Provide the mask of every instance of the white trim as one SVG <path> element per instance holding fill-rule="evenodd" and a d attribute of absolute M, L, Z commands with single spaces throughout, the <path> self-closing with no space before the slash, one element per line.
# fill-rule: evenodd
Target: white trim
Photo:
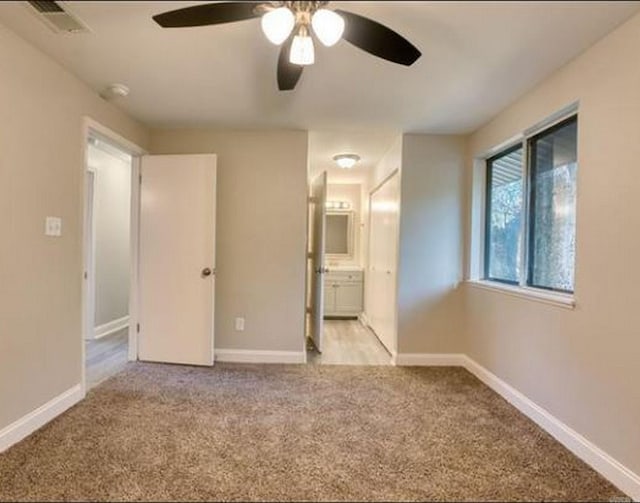
<path fill-rule="evenodd" d="M 213 243 L 212 248 L 211 266 L 214 273 L 211 277 L 211 348 L 210 346 L 211 354 L 211 365 L 215 365 L 215 305 L 216 281 L 217 259 L 216 255 L 217 239 L 217 208 L 218 204 L 217 200 L 218 196 L 218 184 L 217 180 L 218 174 L 218 158 L 217 154 L 211 154 L 213 157 L 214 170 L 213 171 L 213 186 L 212 190 L 213 206 L 213 210 L 212 223 L 213 221 L 212 238 Z"/>
<path fill-rule="evenodd" d="M 95 318 L 96 298 L 95 278 L 96 264 L 96 236 L 95 193 L 97 185 L 97 172 L 95 168 L 88 165 L 88 157 L 86 171 L 84 174 L 86 182 L 85 187 L 85 198 L 84 221 L 86 235 L 84 241 L 84 269 L 83 273 L 85 281 L 86 295 L 86 313 L 83 325 L 83 336 L 87 341 L 95 338 L 94 322 Z"/>
<path fill-rule="evenodd" d="M 137 218 L 140 185 L 137 181 L 139 174 L 139 157 L 147 153 L 144 149 L 107 127 L 87 116 L 83 116 L 81 132 L 83 159 L 81 183 L 82 203 L 81 214 L 84 215 L 82 233 L 83 259 L 83 272 L 88 268 L 86 248 L 91 245 L 88 241 L 86 215 L 87 210 L 86 183 L 86 175 L 88 164 L 88 152 L 89 136 L 96 135 L 100 137 L 129 153 L 132 157 L 132 172 L 131 201 L 132 209 L 130 254 L 131 272 L 129 312 L 130 318 L 128 348 L 128 360 L 137 360 L 137 332 L 138 278 L 138 256 L 139 222 Z M 89 322 L 88 309 L 89 298 L 88 283 L 82 276 L 82 333 Z M 81 336 L 81 356 L 82 360 L 81 373 L 81 384 L 83 396 L 86 391 L 86 360 L 85 337 L 83 332 Z"/>
<path fill-rule="evenodd" d="M 533 125 L 495 145 L 478 153 L 473 156 L 474 160 L 478 160 L 483 162 L 504 150 L 506 150 L 551 127 L 559 123 L 573 115 L 579 113 L 579 101 L 574 101 L 540 120 Z"/>
<path fill-rule="evenodd" d="M 537 404 L 516 389 L 476 362 L 465 354 L 441 354 L 405 353 L 396 355 L 396 364 L 402 366 L 461 366 L 471 373 L 487 386 L 500 395 L 512 405 L 552 436 L 575 455 L 586 463 L 635 501 L 640 501 L 640 476 L 628 468 Z"/>
<path fill-rule="evenodd" d="M 280 351 L 258 350 L 222 349 L 215 348 L 215 361 L 224 362 L 247 363 L 264 363 L 271 364 L 275 363 L 292 364 L 302 364 L 306 362 L 306 352 L 302 351 Z"/>
<path fill-rule="evenodd" d="M 395 355 L 395 365 L 400 366 L 464 366 L 465 355 L 458 353 L 443 354 L 425 353 L 402 353 Z"/>
<path fill-rule="evenodd" d="M 92 131 L 103 137 L 111 143 L 115 143 L 115 145 L 133 156 L 139 156 L 148 153 L 144 149 L 113 130 L 105 126 L 88 116 L 83 116 L 83 128 L 84 132 L 88 133 Z M 88 134 L 83 135 L 83 139 L 87 138 Z"/>
<path fill-rule="evenodd" d="M 95 327 L 94 332 L 94 338 L 99 339 L 106 336 L 123 329 L 129 325 L 129 315 L 111 321 L 101 325 Z"/>
<path fill-rule="evenodd" d="M 139 295 L 138 291 L 139 279 L 139 238 L 140 216 L 140 199 L 141 185 L 140 181 L 141 171 L 141 156 L 132 156 L 131 183 L 130 230 L 130 273 L 129 296 L 129 314 L 130 318 L 129 327 L 128 350 L 128 361 L 136 361 L 138 358 L 138 334 L 137 325 L 139 305 Z"/>
<path fill-rule="evenodd" d="M 574 309 L 576 304 L 574 296 L 570 294 L 565 294 L 557 292 L 547 291 L 532 288 L 506 284 L 487 280 L 467 280 L 466 283 L 470 286 L 476 288 L 498 292 L 503 294 L 539 302 L 560 307 L 567 309 Z"/>
<path fill-rule="evenodd" d="M 483 276 L 484 264 L 486 202 L 486 161 L 482 159 L 473 159 L 472 176 L 470 215 L 470 228 L 468 228 L 469 236 L 469 258 L 466 264 L 466 277 L 475 279 Z"/>
<path fill-rule="evenodd" d="M 536 124 L 524 130 L 523 134 L 524 138 L 528 139 L 549 128 L 550 128 L 576 114 L 579 113 L 579 100 L 576 100 L 537 122 Z"/>
<path fill-rule="evenodd" d="M 640 476 L 623 465 L 601 449 L 504 381 L 467 356 L 463 356 L 464 367 L 481 381 L 504 398 L 515 407 L 541 427 L 572 452 L 635 501 L 640 501 Z"/>
<path fill-rule="evenodd" d="M 0 431 L 0 453 L 22 440 L 77 403 L 84 398 L 81 384 L 77 384 L 71 388 L 1 430 Z"/>

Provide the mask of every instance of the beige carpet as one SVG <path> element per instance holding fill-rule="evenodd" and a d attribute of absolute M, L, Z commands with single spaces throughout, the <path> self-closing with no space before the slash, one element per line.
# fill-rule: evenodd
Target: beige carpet
<path fill-rule="evenodd" d="M 465 370 L 452 368 L 419 368 L 220 364 L 211 369 L 131 363 L 123 372 L 97 387 L 85 401 L 0 456 L 0 500 L 474 500 L 609 500 L 623 495 Z"/>

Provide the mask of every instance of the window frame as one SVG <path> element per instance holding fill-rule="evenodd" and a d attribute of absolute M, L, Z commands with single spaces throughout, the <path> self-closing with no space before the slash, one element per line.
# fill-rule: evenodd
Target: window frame
<path fill-rule="evenodd" d="M 490 213 L 492 209 L 491 200 L 493 173 L 493 162 L 518 150 L 522 149 L 522 158 L 525 159 L 526 152 L 522 143 L 523 142 L 519 142 L 502 149 L 498 152 L 485 160 L 485 181 L 484 196 L 485 200 L 484 219 L 484 236 L 483 279 L 514 286 L 521 285 L 521 278 L 516 281 L 492 277 L 489 275 L 490 267 L 491 226 Z M 527 196 L 524 191 L 522 194 L 523 201 L 522 206 L 525 207 Z M 520 277 L 522 274 L 522 269 L 524 265 L 520 256 Z M 525 176 L 525 167 L 523 161 L 522 173 L 523 180 Z M 519 240 L 521 239 L 522 229 L 520 229 L 519 236 Z"/>
<path fill-rule="evenodd" d="M 492 149 L 490 154 L 480 158 L 484 164 L 484 186 L 482 192 L 484 200 L 482 206 L 482 218 L 483 222 L 481 236 L 482 244 L 480 248 L 482 255 L 480 262 L 480 281 L 513 290 L 517 290 L 534 294 L 545 292 L 550 295 L 572 300 L 575 292 L 575 283 L 573 290 L 565 290 L 542 286 L 532 285 L 531 280 L 533 262 L 530 258 L 532 251 L 532 235 L 534 227 L 531 223 L 533 208 L 534 197 L 533 193 L 534 183 L 531 178 L 532 172 L 531 168 L 534 157 L 531 146 L 534 141 L 541 137 L 549 134 L 573 122 L 579 127 L 579 115 L 577 106 L 572 106 L 568 109 L 548 119 L 529 129 L 508 143 L 504 143 L 498 148 Z M 490 163 L 522 147 L 523 164 L 522 169 L 522 191 L 523 199 L 521 220 L 522 224 L 519 232 L 520 258 L 520 269 L 519 280 L 515 282 L 489 277 L 490 216 L 491 206 L 490 192 L 491 184 L 491 174 Z M 579 155 L 576 143 L 576 159 L 579 170 Z M 575 259 L 574 261 L 574 282 L 575 278 Z"/>
<path fill-rule="evenodd" d="M 572 290 L 568 290 L 538 285 L 533 283 L 533 272 L 534 262 L 532 258 L 534 255 L 534 242 L 533 238 L 535 230 L 535 194 L 536 182 L 533 177 L 533 167 L 536 161 L 536 153 L 533 147 L 534 142 L 543 137 L 551 134 L 570 124 L 575 123 L 578 128 L 578 117 L 576 112 L 574 114 L 559 121 L 539 132 L 526 138 L 527 148 L 527 175 L 528 181 L 527 210 L 527 216 L 525 224 L 526 244 L 526 286 L 532 288 L 569 295 L 573 295 L 575 288 L 575 283 Z M 577 140 L 576 142 L 576 160 L 577 158 Z M 574 279 L 575 277 L 575 260 L 574 262 Z M 579 162 L 575 161 L 579 169 Z"/>

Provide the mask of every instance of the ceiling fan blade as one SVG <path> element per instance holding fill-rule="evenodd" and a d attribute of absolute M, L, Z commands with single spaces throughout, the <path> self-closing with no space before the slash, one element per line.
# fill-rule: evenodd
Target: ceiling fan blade
<path fill-rule="evenodd" d="M 160 26 L 166 28 L 203 26 L 234 22 L 260 17 L 263 14 L 256 8 L 259 4 L 251 2 L 222 2 L 193 6 L 166 12 L 152 17 Z"/>
<path fill-rule="evenodd" d="M 278 57 L 277 76 L 279 90 L 284 91 L 293 90 L 296 86 L 303 72 L 304 66 L 293 64 L 289 62 L 289 55 L 293 37 L 290 37 L 282 46 Z"/>
<path fill-rule="evenodd" d="M 408 66 L 412 65 L 421 55 L 420 51 L 406 39 L 391 29 L 377 22 L 353 13 L 338 9 L 334 11 L 345 19 L 345 30 L 342 38 L 359 48 L 373 55 L 389 61 Z"/>

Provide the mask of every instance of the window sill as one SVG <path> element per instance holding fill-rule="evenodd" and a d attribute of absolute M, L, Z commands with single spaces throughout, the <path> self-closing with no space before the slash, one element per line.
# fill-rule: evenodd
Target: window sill
<path fill-rule="evenodd" d="M 573 295 L 546 291 L 532 288 L 505 284 L 493 281 L 483 280 L 467 280 L 466 283 L 475 288 L 493 291 L 512 296 L 569 309 L 575 309 L 575 300 Z"/>

